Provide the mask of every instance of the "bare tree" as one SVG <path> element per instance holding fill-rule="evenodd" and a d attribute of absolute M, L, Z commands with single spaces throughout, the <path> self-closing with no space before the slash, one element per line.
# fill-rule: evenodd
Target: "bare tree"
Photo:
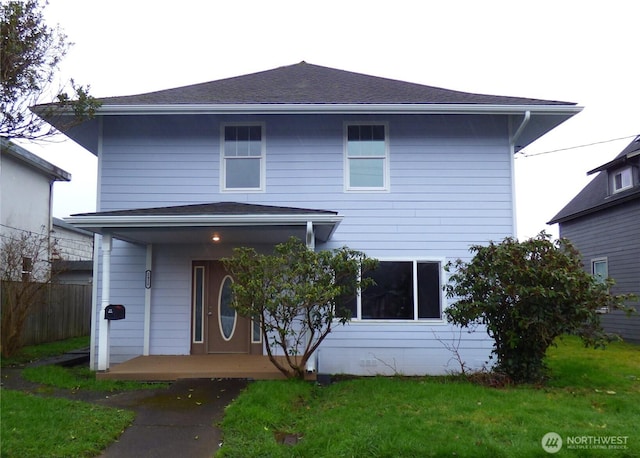
<path fill-rule="evenodd" d="M 49 254 L 55 250 L 55 241 L 52 241 L 44 227 L 41 233 L 36 233 L 25 231 L 4 231 L 0 236 L 0 279 L 2 283 L 1 336 L 1 349 L 3 357 L 8 357 L 14 354 L 21 346 L 21 337 L 24 324 L 29 315 L 52 281 L 56 273 L 51 267 Z"/>

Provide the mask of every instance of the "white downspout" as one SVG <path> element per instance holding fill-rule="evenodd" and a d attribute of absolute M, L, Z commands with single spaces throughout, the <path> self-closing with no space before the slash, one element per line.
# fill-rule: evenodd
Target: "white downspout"
<path fill-rule="evenodd" d="M 105 319 L 105 310 L 110 301 L 110 271 L 112 244 L 112 238 L 111 234 L 103 234 L 102 239 L 102 287 L 101 294 L 102 302 L 101 311 L 98 317 L 99 323 L 99 338 L 98 361 L 98 371 L 105 371 L 109 369 L 110 337 L 110 321 Z"/>
<path fill-rule="evenodd" d="M 515 143 L 530 120 L 531 114 L 530 110 L 526 110 L 524 114 L 524 117 L 520 125 L 516 131 L 512 136 L 510 140 L 511 145 L 513 149 L 515 145 Z"/>
<path fill-rule="evenodd" d="M 531 117 L 531 113 L 530 110 L 526 110 L 523 119 L 515 133 L 510 137 L 510 163 L 511 175 L 512 203 L 513 207 L 512 216 L 512 235 L 517 238 L 517 218 L 516 197 L 515 174 L 515 144 L 529 122 Z"/>

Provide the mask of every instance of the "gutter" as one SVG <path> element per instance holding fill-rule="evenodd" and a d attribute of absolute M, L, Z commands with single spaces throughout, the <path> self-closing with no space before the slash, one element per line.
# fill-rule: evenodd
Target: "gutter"
<path fill-rule="evenodd" d="M 170 227 L 205 227 L 213 225 L 220 226 L 236 226 L 259 225 L 265 226 L 274 225 L 306 225 L 310 221 L 316 224 L 339 224 L 344 216 L 334 215 L 301 214 L 297 215 L 267 215 L 165 215 L 156 216 L 142 215 L 132 216 L 77 216 L 65 218 L 65 221 L 79 228 L 148 228 L 159 227 L 163 228 Z"/>
<path fill-rule="evenodd" d="M 504 105 L 482 104 L 397 104 L 383 103 L 361 104 L 302 104 L 280 103 L 266 104 L 161 104 L 103 105 L 96 111 L 95 116 L 104 115 L 203 114 L 355 114 L 385 113 L 390 114 L 517 114 L 533 111 L 537 114 L 550 115 L 573 115 L 582 111 L 582 107 L 571 105 Z M 61 110 L 61 114 L 73 114 L 68 110 Z M 36 108 L 36 112 L 42 111 Z"/>

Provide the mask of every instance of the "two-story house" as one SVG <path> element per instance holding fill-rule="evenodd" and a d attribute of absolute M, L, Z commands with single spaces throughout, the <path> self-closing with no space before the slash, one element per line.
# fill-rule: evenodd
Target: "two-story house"
<path fill-rule="evenodd" d="M 52 215 L 53 197 L 53 185 L 59 181 L 71 181 L 71 175 L 67 172 L 34 154 L 7 138 L 0 137 L 0 236 L 4 241 L 17 240 L 24 235 L 45 238 L 43 246 L 47 253 L 43 253 L 38 257 L 44 262 L 48 262 L 51 256 L 50 249 L 54 244 Z M 23 272 L 26 274 L 34 268 L 32 257 L 26 256 L 23 259 Z"/>
<path fill-rule="evenodd" d="M 616 283 L 610 291 L 614 294 L 634 294 L 640 298 L 640 136 L 637 136 L 612 160 L 588 172 L 589 175 L 598 173 L 548 224 L 559 223 L 559 236 L 569 239 L 582 254 L 585 269 L 597 277 L 614 279 Z M 626 341 L 640 342 L 640 315 L 626 316 L 623 312 L 603 310 L 602 323 L 606 331 L 620 335 Z M 640 313 L 640 302 L 636 301 L 631 303 Z"/>
<path fill-rule="evenodd" d="M 301 63 L 257 73 L 139 95 L 104 98 L 95 118 L 65 133 L 99 158 L 98 212 L 71 216 L 67 222 L 102 235 L 96 267 L 92 367 L 101 371 L 140 355 L 263 354 L 265 348 L 256 324 L 227 308 L 221 291 L 230 280 L 218 259 L 232 255 L 233 247 L 250 246 L 265 252 L 292 235 L 305 240 L 311 249 L 322 250 L 348 246 L 380 260 L 375 297 L 365 294 L 357 298 L 349 325 L 336 327 L 317 351 L 314 367 L 321 373 L 373 374 L 377 373 L 438 374 L 457 369 L 449 365 L 452 355 L 445 347 L 453 341 L 470 368 L 486 362 L 493 343 L 484 332 L 468 333 L 447 323 L 442 313 L 448 304 L 443 292 L 445 262 L 457 258 L 469 259 L 468 246 L 515 235 L 513 154 L 582 110 L 568 102 L 466 93 Z M 125 305 L 126 319 L 119 321 L 104 320 L 104 307 L 111 303 Z"/>

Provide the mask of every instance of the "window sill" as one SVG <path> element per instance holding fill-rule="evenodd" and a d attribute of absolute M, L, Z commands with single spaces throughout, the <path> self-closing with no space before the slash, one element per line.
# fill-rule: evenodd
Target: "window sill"
<path fill-rule="evenodd" d="M 403 320 L 385 319 L 359 319 L 353 318 L 346 323 L 350 325 L 352 324 L 361 325 L 378 325 L 383 324 L 387 325 L 394 324 L 406 326 L 407 325 L 448 325 L 447 321 L 442 318 L 424 318 L 416 320 L 402 319 Z"/>

